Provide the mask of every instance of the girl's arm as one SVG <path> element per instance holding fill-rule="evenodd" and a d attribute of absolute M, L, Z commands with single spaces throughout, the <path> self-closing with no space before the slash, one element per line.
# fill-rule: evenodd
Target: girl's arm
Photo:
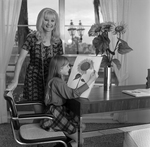
<path fill-rule="evenodd" d="M 89 87 L 98 77 L 98 73 L 94 70 L 91 74 L 89 80 L 84 84 L 78 88 L 77 87 L 78 92 L 80 95 L 89 88 Z"/>
<path fill-rule="evenodd" d="M 92 83 L 93 82 L 95 81 L 98 76 L 97 72 L 94 71 L 91 75 L 88 81 L 86 81 L 88 82 L 84 84 L 78 88 L 74 89 L 73 89 L 69 87 L 68 86 L 66 83 L 59 79 L 58 78 L 53 81 L 55 83 L 51 84 L 54 85 L 50 88 L 54 89 L 52 91 L 52 97 L 58 97 L 56 96 L 63 97 L 65 99 L 77 98 L 78 97 L 85 91 L 87 90 Z"/>

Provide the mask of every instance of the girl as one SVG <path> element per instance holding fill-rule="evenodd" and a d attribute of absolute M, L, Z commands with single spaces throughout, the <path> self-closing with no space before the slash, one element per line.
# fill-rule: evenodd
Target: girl
<path fill-rule="evenodd" d="M 78 117 L 76 116 L 65 107 L 66 100 L 69 99 L 78 98 L 84 91 L 88 89 L 90 84 L 98 77 L 98 74 L 95 72 L 92 73 L 90 78 L 85 84 L 80 87 L 76 89 L 73 89 L 67 86 L 66 82 L 64 80 L 64 76 L 67 76 L 70 69 L 68 60 L 66 57 L 62 56 L 56 56 L 52 58 L 52 59 L 49 66 L 49 73 L 47 82 L 46 86 L 45 97 L 45 105 L 46 105 L 48 109 L 46 113 L 51 113 L 54 117 L 54 119 L 52 120 L 45 119 L 41 121 L 41 127 L 47 130 L 51 129 L 55 131 L 59 130 L 64 131 L 65 134 L 70 138 L 74 140 L 75 141 L 71 143 L 73 147 L 74 146 L 77 146 L 77 142 L 78 138 L 77 137 L 77 133 Z"/>
<path fill-rule="evenodd" d="M 43 8 L 39 13 L 37 19 L 36 25 L 37 31 L 34 32 L 29 34 L 26 39 L 25 43 L 23 44 L 21 52 L 16 65 L 14 77 L 12 81 L 8 86 L 7 89 L 10 90 L 14 90 L 16 87 L 18 83 L 19 75 L 22 65 L 28 53 L 29 53 L 30 57 L 30 62 L 27 68 L 26 73 L 24 84 L 23 94 L 23 98 L 32 101 L 40 101 L 44 103 L 45 87 L 48 74 L 48 68 L 51 58 L 56 55 L 62 55 L 63 53 L 62 42 L 60 38 L 59 27 L 59 20 L 56 11 L 50 8 Z M 43 109 L 39 104 L 38 106 L 34 106 L 34 109 L 35 113 L 41 113 Z"/>

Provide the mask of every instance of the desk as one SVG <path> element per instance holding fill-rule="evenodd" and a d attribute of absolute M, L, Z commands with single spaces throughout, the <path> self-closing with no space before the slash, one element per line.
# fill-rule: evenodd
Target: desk
<path fill-rule="evenodd" d="M 80 124 L 78 132 L 79 138 L 79 146 L 81 147 L 82 145 L 80 142 L 80 141 L 82 137 L 82 129 L 80 129 L 80 127 L 82 123 L 82 119 L 84 116 L 85 115 L 89 115 L 93 113 L 99 113 L 114 112 L 118 112 L 134 110 L 145 109 L 149 109 L 150 107 L 150 97 L 138 97 L 138 98 L 122 93 L 122 90 L 137 89 L 141 88 L 145 88 L 145 85 L 133 85 L 129 86 L 112 86 L 110 91 L 104 91 L 103 87 L 94 86 L 93 89 L 92 89 L 88 99 L 84 98 L 80 98 L 68 100 L 68 106 L 75 114 L 79 116 L 80 120 Z"/>

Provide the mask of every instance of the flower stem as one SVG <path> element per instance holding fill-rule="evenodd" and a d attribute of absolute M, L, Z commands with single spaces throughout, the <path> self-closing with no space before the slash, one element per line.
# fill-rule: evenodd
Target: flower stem
<path fill-rule="evenodd" d="M 119 43 L 119 39 L 121 38 L 118 38 L 114 51 L 114 54 L 117 49 Z M 112 61 L 114 55 L 113 54 L 110 61 Z"/>
<path fill-rule="evenodd" d="M 119 41 L 119 37 L 115 47 L 114 52 L 116 51 Z"/>

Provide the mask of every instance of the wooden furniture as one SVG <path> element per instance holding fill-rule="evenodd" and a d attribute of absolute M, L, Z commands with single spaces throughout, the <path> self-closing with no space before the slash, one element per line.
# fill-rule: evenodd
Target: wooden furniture
<path fill-rule="evenodd" d="M 130 86 L 112 86 L 110 91 L 104 91 L 103 87 L 93 87 L 88 99 L 84 98 L 80 98 L 68 100 L 68 104 L 67 105 L 74 113 L 80 117 L 80 122 L 79 131 L 78 136 L 79 134 L 79 146 L 81 147 L 82 145 L 80 142 L 80 141 L 82 138 L 83 133 L 80 127 L 82 123 L 82 118 L 83 120 L 84 116 L 91 115 L 97 113 L 117 112 L 120 112 L 134 110 L 149 109 L 150 107 L 150 97 L 138 97 L 138 98 L 122 93 L 122 90 L 125 90 L 141 88 L 145 88 L 145 85 L 134 85 Z M 138 126 L 127 127 L 126 129 L 122 128 L 113 129 L 98 131 L 99 135 L 109 134 L 115 132 L 115 133 L 123 131 L 128 131 L 135 130 L 141 128 L 150 127 L 150 125 L 148 124 L 144 125 Z"/>

